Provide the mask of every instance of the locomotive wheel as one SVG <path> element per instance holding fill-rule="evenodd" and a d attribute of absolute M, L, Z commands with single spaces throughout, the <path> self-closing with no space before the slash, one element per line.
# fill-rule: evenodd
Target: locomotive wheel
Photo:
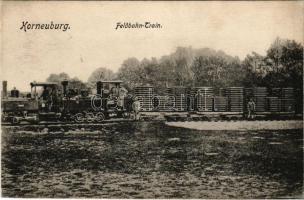
<path fill-rule="evenodd" d="M 12 119 L 12 124 L 19 124 L 20 122 L 20 120 L 18 118 L 14 117 Z"/>
<path fill-rule="evenodd" d="M 75 122 L 80 123 L 84 121 L 84 115 L 81 113 L 77 113 L 74 117 Z"/>
<path fill-rule="evenodd" d="M 95 117 L 93 113 L 86 113 L 85 117 L 87 122 L 93 122 L 95 119 Z"/>
<path fill-rule="evenodd" d="M 104 114 L 100 112 L 101 113 L 97 113 L 95 116 L 95 120 L 98 122 L 102 122 L 105 118 Z"/>

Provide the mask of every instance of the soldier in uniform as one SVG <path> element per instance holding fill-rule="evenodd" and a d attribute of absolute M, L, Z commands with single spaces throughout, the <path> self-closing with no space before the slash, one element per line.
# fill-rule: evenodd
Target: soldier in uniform
<path fill-rule="evenodd" d="M 132 108 L 134 112 L 135 116 L 135 120 L 139 120 L 140 118 L 140 102 L 137 97 L 135 97 L 133 103 L 132 104 Z"/>
<path fill-rule="evenodd" d="M 247 104 L 248 117 L 246 118 L 250 119 L 253 119 L 254 118 L 255 108 L 255 103 L 251 97 L 249 101 Z"/>

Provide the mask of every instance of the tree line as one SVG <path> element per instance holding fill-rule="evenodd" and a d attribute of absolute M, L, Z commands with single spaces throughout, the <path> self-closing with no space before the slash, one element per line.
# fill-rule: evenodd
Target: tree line
<path fill-rule="evenodd" d="M 95 88 L 96 81 L 101 80 L 114 80 L 118 79 L 123 81 L 126 88 L 131 91 L 134 87 L 148 85 L 153 86 L 160 91 L 166 87 L 177 86 L 195 87 L 196 86 L 211 86 L 216 88 L 237 86 L 250 87 L 255 87 L 259 86 L 268 87 L 292 87 L 301 89 L 303 92 L 303 45 L 293 40 L 277 38 L 269 47 L 265 56 L 253 52 L 247 55 L 244 60 L 228 55 L 222 51 L 218 51 L 208 48 L 194 49 L 190 47 L 178 47 L 175 52 L 168 55 L 163 56 L 159 59 L 155 58 L 139 60 L 133 57 L 125 59 L 116 73 L 109 69 L 101 67 L 92 72 L 86 83 L 84 83 L 76 77 L 70 78 L 66 73 L 56 74 L 51 74 L 46 81 L 59 82 L 65 79 L 70 81 L 71 85 L 77 87 L 88 87 Z"/>

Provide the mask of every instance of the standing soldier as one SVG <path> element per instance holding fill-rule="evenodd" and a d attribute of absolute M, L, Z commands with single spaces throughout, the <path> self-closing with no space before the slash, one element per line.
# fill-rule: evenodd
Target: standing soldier
<path fill-rule="evenodd" d="M 135 120 L 139 120 L 140 116 L 140 112 L 139 114 L 140 109 L 141 105 L 140 107 L 140 102 L 136 96 L 134 99 L 133 105 L 132 103 L 132 108 L 134 112 L 135 116 Z"/>
<path fill-rule="evenodd" d="M 249 101 L 247 104 L 248 117 L 246 118 L 251 119 L 249 118 L 253 119 L 254 117 L 255 107 L 255 103 L 251 97 Z"/>

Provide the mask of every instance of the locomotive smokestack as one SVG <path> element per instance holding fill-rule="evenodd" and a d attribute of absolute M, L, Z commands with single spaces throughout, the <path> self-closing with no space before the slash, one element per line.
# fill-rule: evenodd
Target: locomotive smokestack
<path fill-rule="evenodd" d="M 101 95 L 102 91 L 102 83 L 103 82 L 99 81 L 95 84 L 97 84 L 97 94 L 100 95 Z"/>
<path fill-rule="evenodd" d="M 7 97 L 7 81 L 3 81 L 2 84 L 2 97 L 5 98 Z"/>
<path fill-rule="evenodd" d="M 67 89 L 68 81 L 66 80 L 62 81 L 61 83 L 63 87 L 63 95 L 66 96 L 67 94 Z"/>

